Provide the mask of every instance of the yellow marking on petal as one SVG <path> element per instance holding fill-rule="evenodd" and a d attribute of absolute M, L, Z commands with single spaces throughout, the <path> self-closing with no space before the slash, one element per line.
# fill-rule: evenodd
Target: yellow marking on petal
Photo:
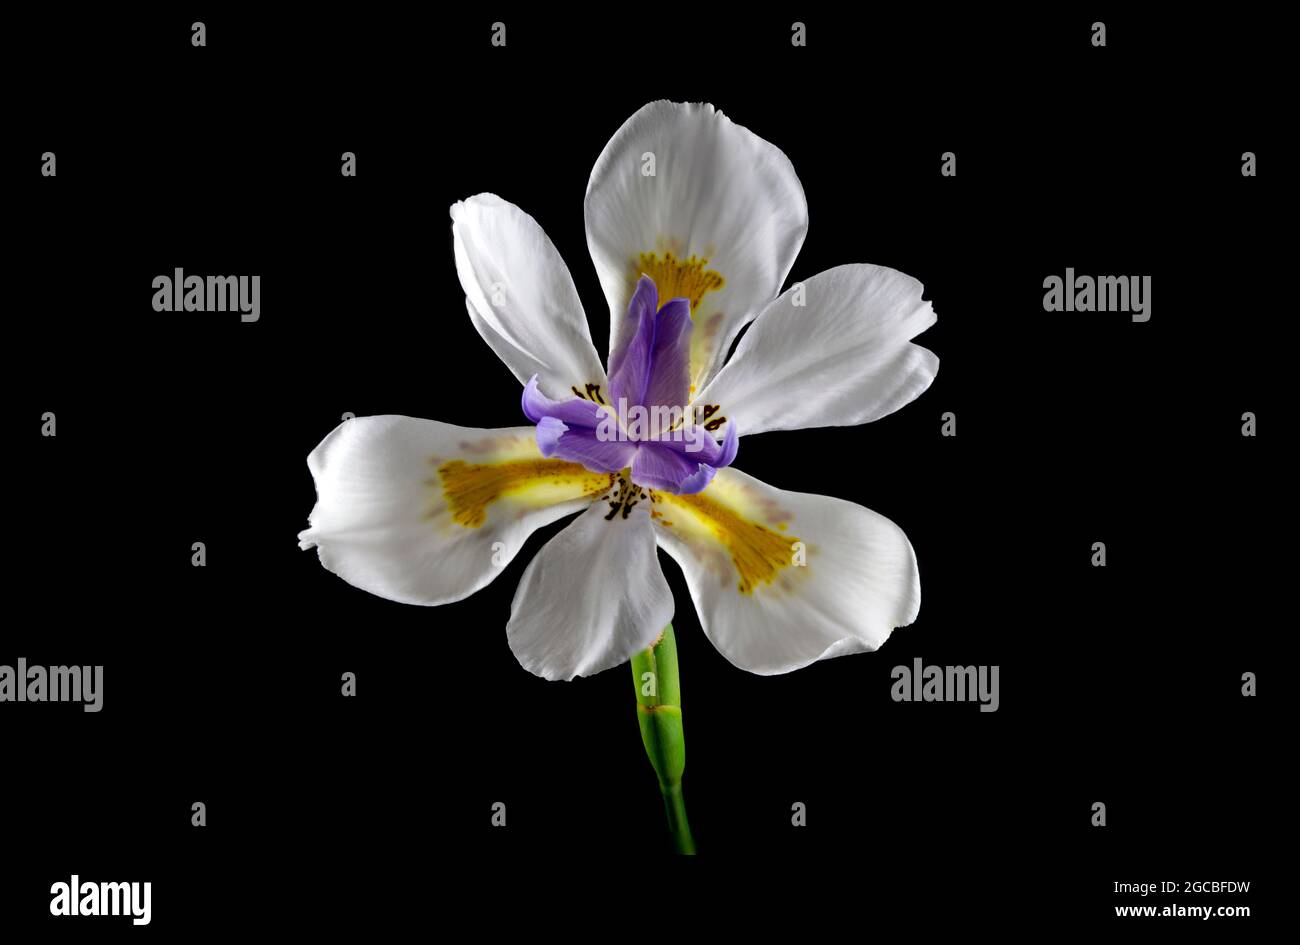
<path fill-rule="evenodd" d="M 739 577 L 738 589 L 741 594 L 751 594 L 761 584 L 772 584 L 783 569 L 792 566 L 792 545 L 800 540 L 788 534 L 781 534 L 749 519 L 708 495 L 707 491 L 691 495 L 661 494 L 661 499 L 688 512 L 701 527 L 726 548 Z M 670 522 L 664 521 L 660 523 L 671 526 Z"/>
<path fill-rule="evenodd" d="M 647 275 L 655 281 L 660 306 L 673 298 L 685 298 L 689 300 L 692 317 L 707 292 L 722 288 L 726 284 L 723 276 L 715 270 L 707 269 L 708 260 L 693 256 L 681 261 L 671 252 L 666 252 L 662 255 L 655 253 L 640 253 L 631 281 L 633 287 L 641 274 Z"/>
<path fill-rule="evenodd" d="M 441 487 L 442 495 L 454 522 L 468 528 L 479 528 L 486 522 L 488 506 L 505 496 L 518 497 L 526 496 L 538 506 L 566 501 L 576 498 L 599 496 L 611 487 L 614 477 L 608 474 L 594 472 L 577 463 L 550 459 L 532 459 L 494 463 L 472 464 L 458 459 L 444 462 L 437 469 L 439 481 L 429 483 Z"/>

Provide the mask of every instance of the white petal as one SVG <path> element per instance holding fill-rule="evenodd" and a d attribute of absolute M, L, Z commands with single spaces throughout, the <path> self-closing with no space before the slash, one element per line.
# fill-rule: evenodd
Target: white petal
<path fill-rule="evenodd" d="M 541 549 L 526 569 L 514 598 L 507 631 L 510 647 L 523 667 L 552 681 L 590 675 L 628 661 L 637 651 L 650 647 L 674 616 L 672 594 L 658 562 L 654 529 L 650 525 L 647 504 L 633 509 L 626 519 L 619 513 L 608 519 L 608 503 L 600 502 L 572 522 Z"/>
<path fill-rule="evenodd" d="M 591 340 L 588 324 L 569 270 L 545 232 L 531 216 L 493 194 L 480 194 L 452 206 L 455 263 L 475 328 L 522 383 L 537 373 L 542 391 L 551 397 L 572 396 L 571 387 L 606 383 L 605 374 Z"/>
<path fill-rule="evenodd" d="M 641 108 L 614 135 L 595 164 L 588 187 L 585 208 L 588 243 L 610 307 L 612 352 L 627 327 L 626 310 L 637 278 L 643 271 L 656 279 L 660 301 L 694 294 L 686 280 L 715 272 L 725 284 L 703 293 L 693 312 L 691 380 L 695 390 L 701 390 L 723 360 L 737 332 L 778 292 L 806 235 L 808 217 L 803 188 L 784 153 L 708 105 L 658 101 Z M 682 268 L 664 265 L 668 252 L 680 263 L 707 260 L 703 266 Z M 654 155 L 654 176 L 647 176 L 649 155 Z M 647 265 L 641 254 L 655 254 L 658 262 Z"/>
<path fill-rule="evenodd" d="M 912 623 L 920 608 L 920 582 L 914 552 L 905 534 L 891 521 L 863 507 L 839 499 L 779 490 L 732 468 L 719 470 L 711 485 L 698 496 L 657 495 L 653 513 L 660 544 L 681 565 L 705 633 L 723 655 L 736 666 L 764 676 L 792 671 L 821 659 L 879 648 L 894 628 Z"/>
<path fill-rule="evenodd" d="M 400 416 L 375 416 L 347 420 L 326 437 L 307 459 L 319 496 L 307 529 L 299 535 L 301 548 L 318 547 L 322 566 L 358 587 L 385 598 L 406 603 L 432 605 L 462 599 L 490 582 L 508 564 L 534 529 L 585 507 L 609 488 L 610 476 L 592 473 L 575 464 L 541 458 L 532 427 L 483 430 Z"/>
<path fill-rule="evenodd" d="M 922 283 L 896 270 L 868 265 L 846 265 L 823 272 L 786 291 L 759 315 L 740 342 L 731 359 L 697 399 L 697 403 L 717 406 L 716 415 L 735 422 L 742 436 L 772 430 L 859 424 L 875 420 L 911 402 L 929 387 L 939 369 L 936 355 L 909 340 L 937 321 L 931 303 L 922 300 Z"/>

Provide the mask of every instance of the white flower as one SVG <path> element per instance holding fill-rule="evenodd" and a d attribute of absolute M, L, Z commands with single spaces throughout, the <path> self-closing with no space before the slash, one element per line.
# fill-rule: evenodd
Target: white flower
<path fill-rule="evenodd" d="M 501 198 L 484 193 L 452 206 L 455 260 L 472 323 L 528 391 L 523 406 L 537 424 L 489 431 L 394 415 L 350 419 L 331 432 L 307 459 L 319 496 L 299 545 L 318 548 L 321 564 L 359 588 L 395 601 L 432 606 L 462 599 L 490 583 L 536 528 L 579 511 L 580 515 L 541 548 L 520 579 L 507 628 L 509 644 L 524 668 L 550 679 L 570 679 L 617 666 L 653 643 L 673 615 L 674 603 L 655 550 L 662 547 L 682 567 L 704 631 L 728 661 L 753 673 L 780 674 L 824 658 L 874 649 L 918 614 L 921 591 L 914 552 L 904 532 L 886 518 L 846 500 L 781 491 L 728 466 L 738 433 L 868 423 L 920 396 L 936 376 L 938 358 L 909 340 L 936 321 L 918 281 L 894 270 L 863 264 L 836 267 L 778 295 L 807 231 L 807 209 L 802 187 L 784 153 L 707 105 L 656 102 L 643 107 L 618 130 L 595 164 L 584 202 L 588 243 L 611 311 L 611 377 L 600 364 L 570 272 L 536 220 Z M 589 435 L 585 418 L 619 386 L 655 404 L 672 398 L 647 392 L 649 386 L 680 389 L 693 419 L 712 434 L 704 458 L 654 442 L 610 443 Z M 722 363 L 739 331 L 753 321 L 730 361 Z M 647 275 L 658 291 L 636 299 Z"/>

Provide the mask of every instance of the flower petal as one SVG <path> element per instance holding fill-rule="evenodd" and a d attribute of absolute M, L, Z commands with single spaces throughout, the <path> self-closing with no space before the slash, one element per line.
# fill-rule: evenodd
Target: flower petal
<path fill-rule="evenodd" d="M 696 400 L 715 409 L 709 414 L 739 423 L 745 435 L 771 430 L 859 424 L 878 419 L 909 403 L 927 389 L 937 373 L 939 360 L 932 352 L 909 341 L 937 321 L 931 303 L 922 300 L 922 283 L 896 270 L 870 265 L 846 265 L 823 272 L 783 293 L 756 318 L 729 361 Z"/>
<path fill-rule="evenodd" d="M 650 406 L 684 407 L 690 402 L 689 391 L 690 344 L 693 326 L 688 301 L 684 299 L 671 299 L 663 304 L 656 316 L 654 346 L 651 362 L 651 371 L 641 403 Z"/>
<path fill-rule="evenodd" d="M 452 205 L 454 251 L 457 270 L 475 328 L 522 383 L 538 374 L 542 391 L 553 397 L 568 395 L 573 387 L 584 391 L 586 384 L 603 384 L 606 376 L 591 341 L 587 321 L 570 274 L 558 252 L 538 223 L 521 209 L 492 194 L 480 194 Z"/>
<path fill-rule="evenodd" d="M 732 464 L 738 451 L 738 424 L 727 423 L 723 443 L 718 443 L 704 427 L 689 422 L 678 430 L 674 430 L 670 436 L 659 441 L 661 445 L 681 454 L 686 458 L 720 468 Z"/>
<path fill-rule="evenodd" d="M 683 298 L 669 299 L 659 306 L 655 282 L 647 276 L 640 276 L 625 318 L 633 327 L 622 339 L 623 346 L 610 354 L 609 383 L 612 403 L 622 408 L 624 399 L 627 405 L 684 407 L 688 402 L 690 344 L 692 325 L 689 301 Z"/>
<path fill-rule="evenodd" d="M 536 446 L 533 427 L 481 430 L 400 416 L 380 416 L 349 419 L 328 435 L 307 458 L 319 496 L 307 529 L 299 535 L 301 548 L 317 547 L 322 565 L 355 586 L 385 598 L 406 603 L 433 605 L 462 599 L 490 582 L 511 560 L 533 530 L 587 506 L 610 488 L 610 477 L 567 461 L 543 459 Z"/>
<path fill-rule="evenodd" d="M 730 120 L 710 105 L 658 101 L 642 107 L 616 132 L 595 164 L 587 190 L 585 211 L 588 243 L 609 304 L 611 325 L 610 352 L 619 350 L 631 328 L 624 316 L 639 276 L 644 272 L 656 281 L 659 299 L 689 298 L 695 326 L 691 338 L 691 383 L 698 392 L 717 370 L 737 333 L 779 291 L 808 230 L 804 192 L 787 157 L 777 148 Z"/>
<path fill-rule="evenodd" d="M 526 569 L 514 598 L 507 634 L 510 646 L 523 668 L 551 680 L 590 675 L 626 662 L 633 654 L 652 645 L 673 616 L 673 597 L 657 560 L 655 537 L 646 505 L 632 509 L 626 518 L 599 502 L 557 534 L 540 550 Z"/>
<path fill-rule="evenodd" d="M 631 329 L 623 337 L 621 346 L 609 354 L 609 386 L 612 404 L 619 408 L 621 398 L 629 406 L 642 404 L 651 372 L 655 347 L 656 319 L 658 308 L 656 285 L 647 277 L 641 277 L 638 282 L 625 317 Z"/>
<path fill-rule="evenodd" d="M 534 375 L 526 384 L 521 397 L 522 411 L 529 420 L 536 423 L 547 417 L 557 419 L 569 426 L 595 429 L 608 417 L 611 424 L 617 419 L 612 409 L 587 399 L 571 396 L 566 398 L 552 399 L 541 393 L 538 387 L 538 379 Z"/>
<path fill-rule="evenodd" d="M 656 494 L 653 515 L 660 544 L 681 566 L 706 634 L 722 654 L 736 666 L 763 675 L 788 672 L 824 658 L 879 648 L 894 628 L 912 623 L 920 608 L 920 585 L 914 552 L 905 534 L 891 521 L 863 507 L 840 499 L 778 490 L 735 469 L 721 469 L 701 495 Z"/>
<path fill-rule="evenodd" d="M 656 443 L 644 443 L 637 448 L 630 469 L 633 481 L 648 488 L 676 493 L 698 493 L 706 487 L 714 474 L 714 468 L 687 454 Z"/>
<path fill-rule="evenodd" d="M 583 427 L 570 427 L 556 417 L 544 417 L 538 423 L 536 429 L 537 444 L 543 456 L 567 460 L 578 463 L 589 469 L 610 473 L 620 471 L 632 462 L 638 446 L 630 442 L 613 438 L 602 439 L 599 430 Z"/>

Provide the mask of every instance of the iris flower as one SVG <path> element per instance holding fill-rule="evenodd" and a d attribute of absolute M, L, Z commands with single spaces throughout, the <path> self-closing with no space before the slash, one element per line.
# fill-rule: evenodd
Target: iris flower
<path fill-rule="evenodd" d="M 809 217 L 802 187 L 785 153 L 708 105 L 658 102 L 641 107 L 614 135 L 594 165 L 584 201 L 587 241 L 610 311 L 608 371 L 599 360 L 571 274 L 541 226 L 522 209 L 492 194 L 479 194 L 452 206 L 455 263 L 472 325 L 523 385 L 522 409 L 529 424 L 505 429 L 476 429 L 402 416 L 353 417 L 333 430 L 307 459 L 319 496 L 299 546 L 317 549 L 323 566 L 363 590 L 394 601 L 433 606 L 463 599 L 492 582 L 537 528 L 579 513 L 541 548 L 521 576 L 506 629 L 509 645 L 523 668 L 551 680 L 588 676 L 653 651 L 674 614 L 674 603 L 656 552 L 661 548 L 681 566 L 704 633 L 729 662 L 756 674 L 781 674 L 829 657 L 872 650 L 918 615 L 921 589 L 913 547 L 890 519 L 841 499 L 781 490 L 733 468 L 740 437 L 773 431 L 867 423 L 909 404 L 932 383 L 939 359 L 910 340 L 936 321 L 919 281 L 892 269 L 862 264 L 838 266 L 780 292 L 806 233 Z M 827 457 L 791 455 L 791 462 L 827 462 Z"/>

